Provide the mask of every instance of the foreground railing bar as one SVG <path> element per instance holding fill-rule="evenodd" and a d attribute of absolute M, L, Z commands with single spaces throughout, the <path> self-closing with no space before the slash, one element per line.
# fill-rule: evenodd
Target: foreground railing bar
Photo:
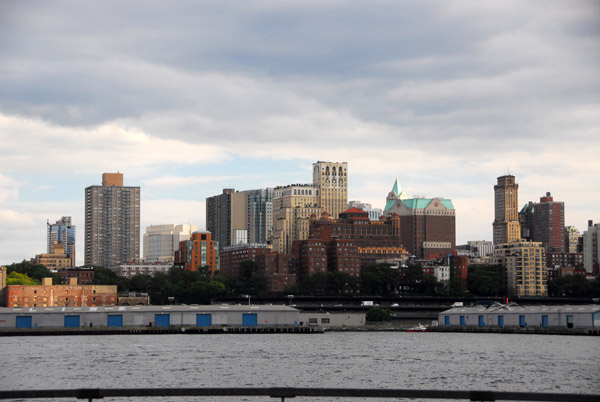
<path fill-rule="evenodd" d="M 474 401 L 531 401 L 600 402 L 600 394 L 583 394 L 561 393 L 473 391 L 430 390 L 394 389 L 362 389 L 340 388 L 308 388 L 277 387 L 273 388 L 141 388 L 119 389 L 94 389 L 52 390 L 26 390 L 0 391 L 0 399 L 72 398 L 93 400 L 98 399 L 116 397 L 165 397 L 172 396 L 176 397 L 199 396 L 213 397 L 222 396 L 265 396 L 282 399 L 297 397 L 333 397 L 356 398 L 411 398 L 434 399 L 458 399 Z"/>

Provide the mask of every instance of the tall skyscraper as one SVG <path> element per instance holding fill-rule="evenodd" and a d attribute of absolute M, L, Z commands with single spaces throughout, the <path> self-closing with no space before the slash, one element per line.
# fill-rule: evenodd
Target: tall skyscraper
<path fill-rule="evenodd" d="M 58 244 L 63 245 L 66 254 L 71 260 L 71 266 L 75 266 L 76 262 L 76 253 L 75 255 L 76 247 L 76 227 L 72 225 L 70 216 L 64 216 L 53 224 L 47 223 L 47 253 L 55 253 L 55 242 Z"/>
<path fill-rule="evenodd" d="M 497 177 L 497 185 L 494 186 L 495 200 L 495 218 L 493 224 L 493 240 L 494 244 L 502 244 L 520 240 L 521 237 L 519 219 L 518 200 L 518 185 L 515 181 L 515 177 L 511 175 Z"/>
<path fill-rule="evenodd" d="M 206 228 L 211 234 L 214 241 L 218 242 L 219 246 L 222 247 L 248 242 L 248 194 L 241 192 L 237 192 L 233 189 L 224 189 L 222 194 L 206 198 Z"/>
<path fill-rule="evenodd" d="M 583 259 L 584 267 L 587 273 L 592 273 L 596 275 L 600 274 L 600 247 L 599 242 L 600 228 L 600 224 L 594 224 L 592 220 L 588 220 L 588 229 L 583 233 Z"/>
<path fill-rule="evenodd" d="M 348 199 L 348 191 L 347 162 L 327 162 L 319 161 L 313 164 L 313 185 L 317 190 L 317 195 L 319 198 L 319 207 L 329 214 L 331 218 L 335 219 L 339 218 L 339 214 L 347 209 Z"/>
<path fill-rule="evenodd" d="M 140 244 L 140 187 L 131 187 L 123 186 L 123 173 L 103 173 L 101 186 L 89 186 L 85 190 L 85 265 L 100 265 L 108 268 L 132 261 L 139 260 Z"/>
<path fill-rule="evenodd" d="M 248 221 L 247 225 L 248 233 L 248 238 L 246 242 L 256 244 L 266 244 L 270 237 L 273 226 L 273 200 L 274 188 L 267 188 L 265 189 L 248 190 L 243 191 L 247 196 L 247 211 Z"/>
<path fill-rule="evenodd" d="M 191 234 L 197 230 L 196 225 L 153 225 L 146 228 L 146 232 L 143 237 L 143 257 L 146 263 L 165 262 L 172 262 L 174 259 L 174 252 L 179 249 L 179 242 L 190 239 Z"/>

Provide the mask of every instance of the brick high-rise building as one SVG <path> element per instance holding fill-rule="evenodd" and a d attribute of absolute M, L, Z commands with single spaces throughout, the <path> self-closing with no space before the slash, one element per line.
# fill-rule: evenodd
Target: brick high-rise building
<path fill-rule="evenodd" d="M 399 187 L 396 179 L 392 190 L 388 195 L 384 214 L 387 218 L 398 214 L 400 221 L 400 237 L 402 245 L 406 248 L 409 253 L 419 258 L 430 259 L 444 257 L 454 252 L 456 239 L 455 228 L 455 210 L 451 200 L 443 198 L 407 198 Z"/>
<path fill-rule="evenodd" d="M 248 242 L 248 195 L 244 192 L 238 192 L 233 189 L 224 189 L 222 194 L 206 198 L 206 229 L 213 235 L 214 241 L 217 241 L 221 247 L 246 243 Z"/>
<path fill-rule="evenodd" d="M 541 242 L 546 248 L 547 253 L 552 252 L 561 253 L 565 251 L 564 203 L 554 201 L 549 191 L 545 196 L 541 197 L 539 203 L 530 202 L 521 210 L 519 219 L 521 228 L 521 234 L 523 238 L 537 242 Z"/>
<path fill-rule="evenodd" d="M 131 261 L 138 260 L 140 251 L 140 187 L 131 187 L 123 186 L 123 173 L 103 173 L 101 186 L 90 186 L 85 189 L 85 265 L 99 265 L 107 268 Z"/>
<path fill-rule="evenodd" d="M 225 275 L 235 279 L 239 276 L 239 266 L 242 261 L 256 261 L 256 256 L 273 252 L 272 251 L 267 244 L 247 244 L 243 244 L 224 247 L 220 250 L 220 272 Z"/>
<path fill-rule="evenodd" d="M 64 247 L 66 255 L 71 259 L 71 267 L 76 265 L 76 227 L 72 225 L 70 216 L 64 216 L 53 224 L 47 223 L 47 253 L 54 253 L 55 243 L 56 242 Z"/>
<path fill-rule="evenodd" d="M 494 187 L 495 203 L 495 218 L 493 224 L 493 241 L 495 245 L 521 240 L 521 234 L 519 221 L 518 198 L 518 185 L 515 181 L 515 177 L 511 175 L 497 177 L 497 183 Z"/>
<path fill-rule="evenodd" d="M 305 278 L 319 272 L 344 272 L 354 276 L 359 276 L 363 265 L 389 259 L 399 260 L 406 256 L 406 251 L 402 246 L 400 236 L 400 218 L 396 215 L 389 218 L 382 217 L 377 221 L 369 221 L 368 213 L 356 208 L 351 208 L 339 214 L 339 219 L 331 219 L 328 213 L 324 211 L 318 220 L 315 213 L 310 217 L 309 226 L 309 239 L 294 242 L 292 254 L 298 261 L 297 275 L 301 278 Z"/>

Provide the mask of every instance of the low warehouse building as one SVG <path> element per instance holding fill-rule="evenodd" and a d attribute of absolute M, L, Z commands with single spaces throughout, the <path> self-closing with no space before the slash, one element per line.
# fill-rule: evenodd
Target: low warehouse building
<path fill-rule="evenodd" d="M 365 326 L 366 322 L 366 313 L 350 313 L 346 312 L 342 313 L 305 312 L 304 312 L 300 313 L 300 324 L 306 326 L 318 326 L 324 328 L 360 328 Z"/>
<path fill-rule="evenodd" d="M 274 327 L 293 326 L 299 324 L 299 310 L 286 306 L 252 306 L 230 305 L 192 305 L 188 306 L 125 306 L 103 307 L 54 307 L 32 308 L 0 308 L 0 328 L 65 328 L 88 327 L 139 327 L 146 326 L 167 327 L 171 326 L 188 327 L 222 327 L 226 326 L 249 327 Z"/>
<path fill-rule="evenodd" d="M 486 308 L 482 306 L 470 307 L 458 307 L 439 313 L 439 326 L 482 327 L 511 327 L 568 328 L 600 328 L 600 306 L 593 305 L 589 306 L 532 306 L 524 307 L 516 304 L 504 305 L 496 303 Z"/>

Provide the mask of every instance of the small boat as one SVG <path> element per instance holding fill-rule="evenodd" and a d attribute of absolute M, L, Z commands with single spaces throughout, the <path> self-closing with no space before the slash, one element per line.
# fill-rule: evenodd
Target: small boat
<path fill-rule="evenodd" d="M 418 326 L 407 328 L 406 332 L 425 332 L 429 329 L 427 327 L 419 323 Z"/>

